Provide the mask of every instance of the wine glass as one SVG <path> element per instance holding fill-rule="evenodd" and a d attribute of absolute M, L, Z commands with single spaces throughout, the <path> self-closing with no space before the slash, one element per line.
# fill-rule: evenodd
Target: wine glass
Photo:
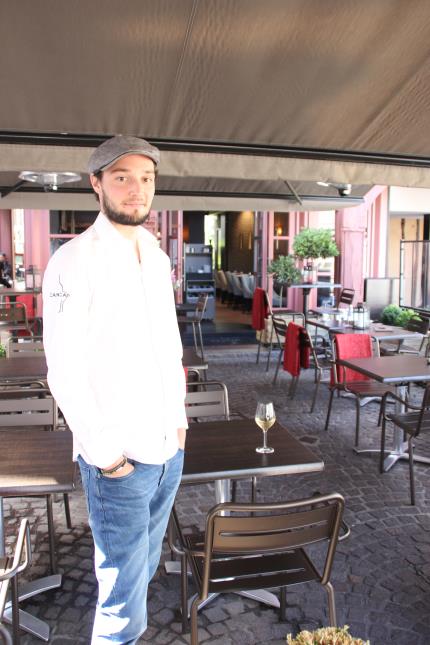
<path fill-rule="evenodd" d="M 256 452 L 266 454 L 275 452 L 273 448 L 267 446 L 267 432 L 276 421 L 276 417 L 273 404 L 272 402 L 258 402 L 255 414 L 255 422 L 263 432 L 263 446 L 257 447 Z"/>

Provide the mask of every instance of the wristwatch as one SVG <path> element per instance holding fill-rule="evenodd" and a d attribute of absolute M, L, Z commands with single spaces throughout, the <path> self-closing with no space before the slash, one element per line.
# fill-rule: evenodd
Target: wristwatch
<path fill-rule="evenodd" d="M 101 468 L 99 469 L 101 473 L 105 475 L 109 475 L 114 473 L 121 469 L 128 463 L 127 461 L 127 457 L 124 456 L 120 463 L 113 467 L 114 468 L 107 469 Z"/>

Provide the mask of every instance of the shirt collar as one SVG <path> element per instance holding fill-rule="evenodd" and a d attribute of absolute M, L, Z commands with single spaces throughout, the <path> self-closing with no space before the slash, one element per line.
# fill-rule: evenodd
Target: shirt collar
<path fill-rule="evenodd" d="M 94 227 L 100 238 L 115 246 L 122 244 L 128 246 L 131 242 L 122 235 L 118 231 L 109 220 L 104 213 L 100 211 L 94 223 Z M 137 229 L 138 239 L 139 245 L 150 245 L 158 247 L 158 243 L 155 237 L 142 226 L 138 226 Z"/>

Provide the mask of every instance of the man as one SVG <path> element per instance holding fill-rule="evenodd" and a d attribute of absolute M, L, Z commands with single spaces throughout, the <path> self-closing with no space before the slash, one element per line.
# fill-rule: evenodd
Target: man
<path fill-rule="evenodd" d="M 133 644 L 147 627 L 146 604 L 147 587 L 158 566 L 162 542 L 170 511 L 181 476 L 186 427 L 184 374 L 181 362 L 182 350 L 175 312 L 169 258 L 159 249 L 156 239 L 140 225 L 146 220 L 152 203 L 159 151 L 144 140 L 132 137 L 116 136 L 100 145 L 92 154 L 88 166 L 92 186 L 102 208 L 93 226 L 58 250 L 51 258 L 44 276 L 44 342 L 47 359 L 49 385 L 74 435 L 74 457 L 79 462 L 95 546 L 95 564 L 99 593 L 92 639 L 93 644 L 110 643 Z"/>
<path fill-rule="evenodd" d="M 6 255 L 4 252 L 0 252 L 0 283 L 8 288 L 12 288 L 12 269 L 11 265 L 8 260 Z"/>

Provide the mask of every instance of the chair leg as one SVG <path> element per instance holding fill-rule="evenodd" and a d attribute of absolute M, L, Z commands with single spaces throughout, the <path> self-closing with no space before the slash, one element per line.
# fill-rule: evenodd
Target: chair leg
<path fill-rule="evenodd" d="M 329 581 L 325 586 L 326 591 L 328 596 L 329 610 L 329 618 L 330 626 L 335 627 L 337 626 L 336 608 L 335 603 L 335 599 L 334 590 L 332 585 Z"/>
<path fill-rule="evenodd" d="M 284 586 L 280 588 L 280 620 L 281 622 L 285 622 L 287 621 L 286 612 L 286 587 Z"/>
<path fill-rule="evenodd" d="M 321 370 L 318 370 L 316 374 L 315 387 L 314 393 L 311 405 L 310 412 L 311 413 L 313 413 L 315 406 L 319 389 L 321 378 Z"/>
<path fill-rule="evenodd" d="M 360 420 L 360 401 L 359 397 L 356 397 L 356 416 L 355 437 L 355 447 L 358 448 L 359 444 L 359 440 Z"/>
<path fill-rule="evenodd" d="M 384 468 L 385 448 L 386 424 L 386 419 L 384 415 L 382 415 L 381 437 L 380 458 L 379 469 L 381 474 L 385 473 L 384 472 Z"/>
<path fill-rule="evenodd" d="M 278 374 L 280 366 L 284 351 L 285 350 L 281 349 L 280 352 L 277 363 L 274 377 L 273 382 L 274 386 L 276 383 Z"/>
<path fill-rule="evenodd" d="M 11 590 L 12 612 L 12 621 L 13 645 L 20 645 L 20 635 L 19 612 L 19 605 L 18 582 L 17 575 L 14 575 L 11 581 Z"/>
<path fill-rule="evenodd" d="M 415 491 L 414 472 L 413 449 L 413 436 L 411 436 L 408 441 L 409 463 L 410 485 L 411 505 L 415 505 Z"/>
<path fill-rule="evenodd" d="M 256 364 L 260 363 L 259 362 L 260 355 L 261 343 L 261 337 L 262 333 L 260 330 L 260 337 L 258 343 L 257 356 L 256 360 Z"/>
<path fill-rule="evenodd" d="M 195 326 L 195 322 L 192 322 L 193 337 L 194 345 L 194 346 L 196 353 L 198 353 L 198 349 L 196 333 Z"/>
<path fill-rule="evenodd" d="M 198 608 L 200 599 L 198 596 L 193 602 L 191 608 L 191 645 L 199 645 L 198 642 Z"/>
<path fill-rule="evenodd" d="M 331 410 L 333 401 L 334 393 L 334 389 L 331 389 L 330 392 L 329 403 L 328 407 L 326 420 L 325 427 L 325 431 L 328 431 L 329 423 L 331 414 Z"/>
<path fill-rule="evenodd" d="M 72 529 L 73 527 L 71 520 L 70 508 L 69 501 L 69 497 L 67 493 L 64 493 L 63 500 L 64 498 L 64 507 L 66 519 L 66 524 L 68 529 Z"/>
<path fill-rule="evenodd" d="M 269 370 L 271 356 L 273 345 L 273 330 L 272 328 L 271 336 L 269 342 L 269 347 L 267 359 L 266 364 L 266 372 L 270 371 Z"/>
<path fill-rule="evenodd" d="M 231 484 L 231 498 L 233 502 L 236 502 L 237 494 L 237 480 L 233 480 Z"/>
<path fill-rule="evenodd" d="M 50 563 L 51 573 L 54 574 L 56 573 L 56 565 L 55 542 L 55 536 L 53 516 L 52 493 L 46 496 L 47 506 L 48 531 L 49 541 L 50 559 Z"/>
<path fill-rule="evenodd" d="M 182 624 L 182 633 L 186 633 L 189 629 L 188 614 L 188 583 L 187 562 L 187 558 L 185 554 L 181 556 L 181 602 Z"/>
<path fill-rule="evenodd" d="M 204 353 L 203 337 L 202 336 L 201 323 L 199 322 L 197 323 L 198 327 L 198 332 L 200 347 L 201 353 L 201 357 L 203 361 L 205 360 Z"/>
<path fill-rule="evenodd" d="M 251 503 L 256 503 L 257 499 L 256 500 L 257 494 L 257 477 L 252 477 L 251 484 Z"/>

